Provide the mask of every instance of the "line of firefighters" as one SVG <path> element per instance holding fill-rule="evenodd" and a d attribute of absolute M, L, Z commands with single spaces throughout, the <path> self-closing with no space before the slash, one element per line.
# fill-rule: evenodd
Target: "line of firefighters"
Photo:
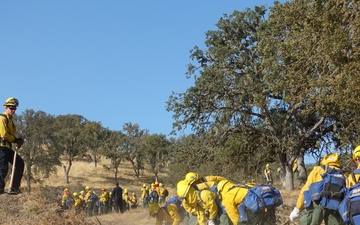
<path fill-rule="evenodd" d="M 67 188 L 65 188 L 60 203 L 61 209 L 74 209 L 78 213 L 84 211 L 87 216 L 106 214 L 113 211 L 122 213 L 128 210 L 137 208 L 139 204 L 139 200 L 135 193 L 132 193 L 130 196 L 127 188 L 122 189 L 117 183 L 115 188 L 108 192 L 106 188 L 101 188 L 101 194 L 97 195 L 95 191 L 91 190 L 89 186 L 85 186 L 85 191 L 83 190 L 76 192 L 71 193 L 71 191 Z M 140 189 L 141 193 L 142 206 L 145 208 L 148 207 L 149 197 L 152 190 L 156 191 L 158 198 L 158 203 L 165 203 L 165 200 L 168 195 L 168 191 L 162 183 L 155 182 L 149 185 L 143 184 L 142 188 Z"/>
<path fill-rule="evenodd" d="M 250 224 L 255 225 L 272 225 L 276 224 L 275 208 L 283 203 L 280 192 L 270 185 L 258 185 L 253 181 L 248 183 L 244 182 L 236 184 L 224 177 L 220 176 L 210 176 L 200 177 L 196 172 L 190 172 L 186 174 L 185 179 L 177 182 L 177 195 L 172 197 L 164 204 L 159 204 L 159 202 L 149 202 L 149 214 L 156 219 L 156 225 L 162 225 L 165 220 L 165 224 L 177 225 L 181 224 L 188 225 L 229 225 L 233 224 L 240 225 Z M 251 195 L 250 190 L 258 186 L 270 189 L 278 193 L 278 195 L 269 196 L 269 201 L 276 204 L 257 209 L 251 208 L 242 204 L 248 200 Z M 255 199 L 254 205 L 257 204 Z M 241 214 L 238 212 L 243 210 Z"/>

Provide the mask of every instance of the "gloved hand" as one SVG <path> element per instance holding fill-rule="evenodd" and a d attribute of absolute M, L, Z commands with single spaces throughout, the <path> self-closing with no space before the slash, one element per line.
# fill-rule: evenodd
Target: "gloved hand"
<path fill-rule="evenodd" d="M 206 224 L 211 225 L 215 225 L 215 221 L 213 220 L 208 220 L 208 223 Z"/>
<path fill-rule="evenodd" d="M 16 142 L 17 148 L 21 148 L 21 147 L 24 143 L 24 139 L 22 138 L 16 138 L 14 142 L 15 144 Z"/>
<path fill-rule="evenodd" d="M 300 216 L 300 210 L 299 209 L 295 207 L 291 213 L 289 217 L 291 222 L 292 221 L 293 221 Z"/>

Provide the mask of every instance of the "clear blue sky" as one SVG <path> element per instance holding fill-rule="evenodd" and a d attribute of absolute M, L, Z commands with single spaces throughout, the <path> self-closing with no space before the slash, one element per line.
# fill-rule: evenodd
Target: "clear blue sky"
<path fill-rule="evenodd" d="M 160 133 L 168 135 L 172 128 L 172 113 L 165 110 L 166 102 L 172 92 L 185 92 L 194 82 L 185 78 L 186 65 L 192 62 L 189 52 L 196 44 L 203 49 L 206 31 L 218 29 L 214 26 L 223 14 L 230 14 L 234 11 L 261 5 L 272 6 L 273 0 L 236 1 L 232 0 L 223 1 L 205 0 L 160 1 L 82 0 L 68 0 L 56 1 L 42 0 L 32 1 L 0 1 L 0 70 L 2 87 L 0 102 L 11 96 L 18 98 L 21 103 L 17 113 L 21 114 L 24 109 L 40 110 L 52 115 L 79 114 L 91 121 L 100 121 L 103 126 L 115 130 L 121 130 L 125 122 L 138 123 L 141 129 L 147 129 L 152 133 Z"/>

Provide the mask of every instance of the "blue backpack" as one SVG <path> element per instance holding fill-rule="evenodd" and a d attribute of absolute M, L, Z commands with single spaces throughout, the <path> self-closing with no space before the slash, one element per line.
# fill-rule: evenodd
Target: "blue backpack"
<path fill-rule="evenodd" d="M 154 188 L 147 197 L 148 203 L 152 204 L 154 203 L 158 203 L 159 196 L 156 190 Z"/>
<path fill-rule="evenodd" d="M 321 175 L 323 179 L 321 181 L 313 183 L 309 186 L 309 192 L 312 201 L 315 201 L 319 203 L 319 205 L 327 209 L 336 210 L 344 197 L 344 193 L 342 189 L 346 187 L 346 178 L 344 174 L 343 170 L 337 170 L 330 168 L 325 169 L 325 173 Z"/>
<path fill-rule="evenodd" d="M 283 202 L 282 197 L 280 191 L 271 185 L 266 184 L 262 184 L 254 187 L 249 188 L 248 192 L 243 201 L 243 205 L 248 209 L 255 213 L 256 212 L 262 211 L 266 208 L 267 209 L 271 209 L 280 206 Z"/>
<path fill-rule="evenodd" d="M 340 204 L 338 208 L 338 210 L 344 222 L 344 224 L 352 224 L 350 225 L 360 224 L 360 183 L 357 183 L 349 188 L 345 189 L 345 196 L 343 200 Z M 360 174 L 360 169 L 355 169 L 352 174 L 354 181 L 358 182 L 355 178 L 354 173 L 356 174 Z"/>

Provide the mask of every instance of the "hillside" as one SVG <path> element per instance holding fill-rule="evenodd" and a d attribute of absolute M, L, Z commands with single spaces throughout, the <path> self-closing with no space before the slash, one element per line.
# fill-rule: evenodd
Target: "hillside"
<path fill-rule="evenodd" d="M 139 208 L 130 210 L 122 214 L 110 213 L 109 214 L 90 217 L 76 216 L 70 211 L 59 212 L 58 201 L 58 195 L 61 195 L 65 187 L 69 188 L 71 192 L 83 190 L 85 186 L 90 186 L 97 194 L 104 187 L 110 190 L 114 187 L 114 183 L 113 174 L 104 170 L 101 161 L 96 169 L 92 163 L 80 162 L 75 162 L 70 172 L 70 183 L 66 186 L 63 173 L 62 168 L 58 168 L 58 173 L 43 181 L 42 184 L 34 184 L 31 193 L 24 192 L 18 195 L 8 195 L 6 194 L 0 195 L 0 203 L 1 207 L 0 214 L 0 224 L 71 224 L 122 225 L 140 225 L 155 224 L 155 220 L 149 216 L 147 209 Z M 128 188 L 130 194 L 134 192 L 140 197 L 140 190 L 143 183 L 149 183 L 153 182 L 153 175 L 145 173 L 138 181 L 131 168 L 130 164 L 122 164 L 120 170 L 119 183 L 122 188 Z M 292 207 L 287 207 L 288 205 L 293 206 L 297 197 L 297 192 L 291 193 L 282 192 L 284 199 L 284 206 L 279 207 L 279 214 L 280 221 L 284 221 L 289 214 Z M 165 186 L 169 190 L 170 196 L 175 194 L 175 189 L 171 187 Z M 160 173 L 160 182 L 165 175 Z"/>

